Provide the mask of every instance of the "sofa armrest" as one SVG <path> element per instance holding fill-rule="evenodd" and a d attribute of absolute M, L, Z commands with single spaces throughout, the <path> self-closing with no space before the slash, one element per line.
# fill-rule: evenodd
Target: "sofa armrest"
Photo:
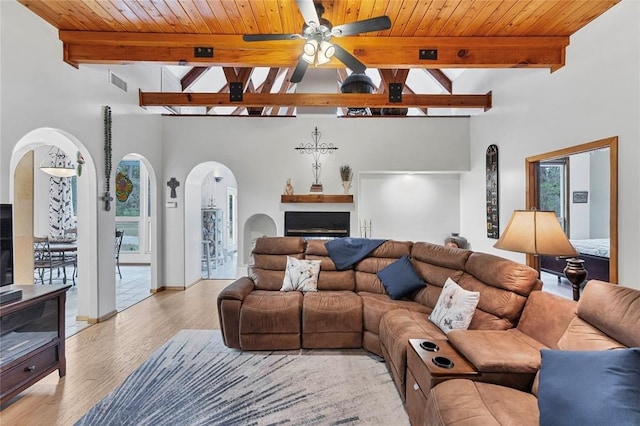
<path fill-rule="evenodd" d="M 451 344 L 474 365 L 480 374 L 476 380 L 500 385 L 524 391 L 530 391 L 536 374 L 540 367 L 541 362 L 540 349 L 547 347 L 516 329 L 507 330 L 453 330 L 447 336 Z"/>
<path fill-rule="evenodd" d="M 541 358 L 539 349 L 548 348 L 543 344 L 533 339 L 516 329 L 507 330 L 452 330 L 447 336 L 451 344 L 473 364 L 479 372 L 492 373 L 498 372 L 515 373 L 536 373 L 540 366 Z"/>
<path fill-rule="evenodd" d="M 219 302 L 222 299 L 229 299 L 234 300 L 243 301 L 246 296 L 254 290 L 255 284 L 250 278 L 246 277 L 241 277 L 229 285 L 219 293 L 218 298 Z"/>
<path fill-rule="evenodd" d="M 243 301 L 254 289 L 255 286 L 253 281 L 247 277 L 242 277 L 229 285 L 219 293 L 217 301 L 219 323 L 221 330 L 224 343 L 227 347 L 241 349 L 240 344 L 240 332 L 239 328 L 240 320 L 240 313 Z"/>

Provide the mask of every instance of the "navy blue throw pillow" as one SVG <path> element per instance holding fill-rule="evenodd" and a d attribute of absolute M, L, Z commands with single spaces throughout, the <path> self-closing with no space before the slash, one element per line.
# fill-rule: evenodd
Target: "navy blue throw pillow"
<path fill-rule="evenodd" d="M 393 299 L 400 299 L 410 294 L 414 291 L 426 286 L 426 283 L 417 275 L 409 258 L 407 255 L 403 255 L 400 259 L 390 264 L 378 272 L 377 275 L 382 282 L 388 295 Z"/>
<path fill-rule="evenodd" d="M 596 425 L 640 425 L 640 348 L 636 348 L 593 351 L 577 351 L 541 350 L 542 359 L 539 378 L 538 399 L 541 426 L 579 425 L 583 426 Z"/>

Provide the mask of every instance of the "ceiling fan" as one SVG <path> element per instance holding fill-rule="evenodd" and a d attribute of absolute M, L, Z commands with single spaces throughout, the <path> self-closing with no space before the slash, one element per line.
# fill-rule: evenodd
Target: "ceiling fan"
<path fill-rule="evenodd" d="M 296 67 L 290 80 L 293 84 L 301 81 L 308 66 L 315 63 L 320 65 L 329 62 L 333 55 L 343 63 L 355 73 L 363 73 L 367 67 L 353 55 L 337 44 L 331 42 L 332 37 L 339 37 L 374 31 L 386 30 L 392 26 L 389 16 L 382 16 L 334 26 L 326 19 L 322 18 L 324 8 L 321 3 L 316 3 L 312 0 L 296 0 L 297 5 L 305 21 L 301 34 L 245 34 L 242 39 L 247 42 L 301 39 L 305 39 L 306 41 Z"/>

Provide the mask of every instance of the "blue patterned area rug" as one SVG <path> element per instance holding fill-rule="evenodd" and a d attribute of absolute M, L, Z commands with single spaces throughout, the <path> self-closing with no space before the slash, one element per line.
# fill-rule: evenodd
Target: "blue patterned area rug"
<path fill-rule="evenodd" d="M 283 425 L 409 425 L 408 418 L 383 359 L 362 350 L 315 350 L 260 352 L 244 352 L 227 348 L 223 345 L 220 332 L 213 330 L 182 330 L 155 352 L 117 388 L 88 411 L 75 425 Z"/>

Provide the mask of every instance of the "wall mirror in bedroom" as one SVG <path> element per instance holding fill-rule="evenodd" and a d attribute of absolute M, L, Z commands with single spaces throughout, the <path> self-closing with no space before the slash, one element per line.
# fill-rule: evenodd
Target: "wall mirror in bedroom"
<path fill-rule="evenodd" d="M 617 136 L 526 158 L 527 189 L 526 202 L 527 209 L 535 208 L 555 211 L 559 221 L 569 239 L 579 253 L 579 258 L 584 260 L 588 275 L 587 279 L 598 279 L 616 283 L 618 279 L 618 159 Z M 563 278 L 566 259 L 544 256 L 537 258 L 527 255 L 527 264 Z"/>

